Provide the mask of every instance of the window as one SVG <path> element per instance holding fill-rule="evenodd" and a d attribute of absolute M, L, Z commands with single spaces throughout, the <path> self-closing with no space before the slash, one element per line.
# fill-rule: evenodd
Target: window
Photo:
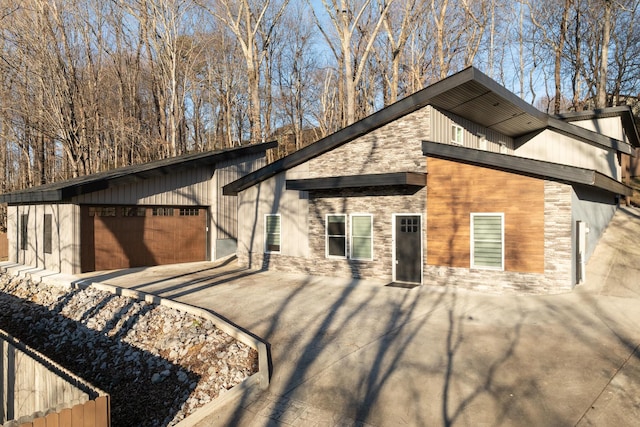
<path fill-rule="evenodd" d="M 452 128 L 451 142 L 458 144 L 463 144 L 463 129 L 460 125 L 454 124 L 453 124 L 451 130 Z"/>
<path fill-rule="evenodd" d="M 367 214 L 355 214 L 351 216 L 351 259 L 372 260 L 372 216 Z"/>
<path fill-rule="evenodd" d="M 200 209 L 198 208 L 180 208 L 179 215 L 182 216 L 199 216 L 199 213 Z"/>
<path fill-rule="evenodd" d="M 504 214 L 500 213 L 471 213 L 471 268 L 495 269 L 502 270 L 504 263 Z"/>
<path fill-rule="evenodd" d="M 346 215 L 326 215 L 326 257 L 337 257 L 346 258 Z"/>
<path fill-rule="evenodd" d="M 116 215 L 116 208 L 114 207 L 89 207 L 89 216 L 94 217 L 92 216 L 109 217 L 115 217 Z"/>
<path fill-rule="evenodd" d="M 125 217 L 144 217 L 146 214 L 146 208 L 142 207 L 123 207 L 122 210 L 122 216 Z"/>
<path fill-rule="evenodd" d="M 43 235 L 43 249 L 44 253 L 48 254 L 52 253 L 52 214 L 44 214 Z"/>
<path fill-rule="evenodd" d="M 28 236 L 27 232 L 28 228 L 27 229 L 28 223 L 28 215 L 23 213 L 20 217 L 20 249 L 22 250 L 26 250 L 27 248 Z"/>
<path fill-rule="evenodd" d="M 161 208 L 153 208 L 152 211 L 152 215 L 155 216 L 174 216 L 174 212 L 173 208 L 163 208 L 159 207 Z"/>
<path fill-rule="evenodd" d="M 265 215 L 265 252 L 269 253 L 273 252 L 278 253 L 281 249 L 281 219 L 279 214 Z"/>

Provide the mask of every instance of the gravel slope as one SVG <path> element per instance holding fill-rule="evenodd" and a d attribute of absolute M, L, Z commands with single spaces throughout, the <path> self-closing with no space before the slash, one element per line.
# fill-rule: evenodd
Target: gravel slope
<path fill-rule="evenodd" d="M 254 350 L 217 329 L 210 321 L 163 306 L 154 305 L 90 288 L 83 290 L 71 290 L 47 284 L 38 284 L 4 274 L 0 278 L 0 328 L 111 395 L 112 426 L 171 426 L 258 370 L 258 355 Z"/>

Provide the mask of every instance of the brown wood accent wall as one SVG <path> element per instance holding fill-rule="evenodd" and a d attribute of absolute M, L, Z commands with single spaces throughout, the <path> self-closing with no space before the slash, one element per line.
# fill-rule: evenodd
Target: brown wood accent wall
<path fill-rule="evenodd" d="M 6 233 L 0 233 L 0 261 L 4 261 L 8 259 L 8 241 Z"/>
<path fill-rule="evenodd" d="M 544 180 L 502 171 L 435 158 L 427 158 L 427 213 L 426 217 L 427 239 L 427 264 L 431 265 L 470 268 L 470 213 L 475 212 L 504 212 L 505 230 L 505 270 L 519 272 L 544 273 Z"/>
<path fill-rule="evenodd" d="M 111 425 L 110 416 L 110 404 L 108 396 L 102 396 L 88 402 L 76 405 L 71 408 L 66 408 L 56 413 L 50 413 L 44 417 L 38 418 L 30 422 L 21 423 L 19 427 L 108 427 Z"/>
<path fill-rule="evenodd" d="M 144 216 L 123 217 L 122 206 L 115 207 L 116 216 L 89 216 L 89 206 L 83 205 L 81 209 L 81 268 L 82 272 L 199 261 L 205 261 L 207 256 L 206 239 L 207 212 L 205 208 L 188 208 L 197 210 L 199 215 L 180 216 L 180 207 L 173 207 L 173 216 L 152 216 L 152 208 L 146 206 Z"/>

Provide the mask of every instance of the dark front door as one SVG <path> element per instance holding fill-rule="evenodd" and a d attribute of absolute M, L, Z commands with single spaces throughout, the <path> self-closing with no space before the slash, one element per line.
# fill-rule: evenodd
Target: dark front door
<path fill-rule="evenodd" d="M 421 283 L 421 267 L 422 263 L 421 244 L 421 217 L 418 215 L 397 215 L 395 227 L 396 236 L 395 241 L 395 255 L 396 269 L 395 280 L 403 282 Z"/>

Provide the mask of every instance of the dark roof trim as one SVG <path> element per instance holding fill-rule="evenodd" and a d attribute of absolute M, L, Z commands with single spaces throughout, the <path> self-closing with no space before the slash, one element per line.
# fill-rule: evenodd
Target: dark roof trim
<path fill-rule="evenodd" d="M 223 187 L 223 195 L 235 195 L 248 188 L 283 171 L 296 166 L 383 126 L 430 104 L 433 98 L 472 80 L 482 74 L 476 68 L 470 67 L 464 70 L 398 101 L 393 104 L 378 111 L 369 116 L 333 133 L 322 139 L 241 178 Z"/>
<path fill-rule="evenodd" d="M 458 146 L 427 141 L 422 141 L 422 153 L 426 156 L 447 159 L 520 174 L 529 176 L 574 184 L 581 184 L 591 186 L 616 194 L 631 195 L 631 188 L 597 171 L 559 164 L 498 153 Z"/>
<path fill-rule="evenodd" d="M 474 67 L 470 67 L 425 88 L 403 99 L 288 156 L 249 174 L 223 187 L 223 194 L 234 195 L 273 176 L 338 147 L 428 105 L 444 110 L 515 139 L 548 129 L 569 135 L 590 144 L 600 147 L 614 149 L 627 153 L 632 152 L 628 144 L 553 118 L 532 106 Z"/>
<path fill-rule="evenodd" d="M 128 166 L 94 174 L 0 195 L 0 203 L 16 204 L 25 203 L 52 203 L 70 200 L 73 197 L 94 192 L 121 185 L 131 184 L 155 177 L 166 175 L 183 170 L 206 166 L 214 166 L 218 163 L 236 159 L 250 155 L 264 153 L 267 149 L 277 148 L 277 141 L 244 146 L 222 150 L 194 153 L 137 165 Z"/>
<path fill-rule="evenodd" d="M 308 179 L 286 180 L 286 190 L 298 190 L 302 191 L 321 190 L 352 188 L 394 186 L 413 186 L 422 187 L 426 186 L 426 174 L 413 172 L 400 172 L 396 173 L 391 173 L 360 175 L 328 177 Z"/>
<path fill-rule="evenodd" d="M 563 113 L 556 116 L 557 118 L 568 122 L 575 121 L 614 117 L 620 117 L 626 134 L 629 139 L 630 144 L 634 147 L 640 147 L 640 136 L 631 107 L 627 106 L 617 106 L 615 107 L 610 107 L 588 111 L 572 112 Z"/>

